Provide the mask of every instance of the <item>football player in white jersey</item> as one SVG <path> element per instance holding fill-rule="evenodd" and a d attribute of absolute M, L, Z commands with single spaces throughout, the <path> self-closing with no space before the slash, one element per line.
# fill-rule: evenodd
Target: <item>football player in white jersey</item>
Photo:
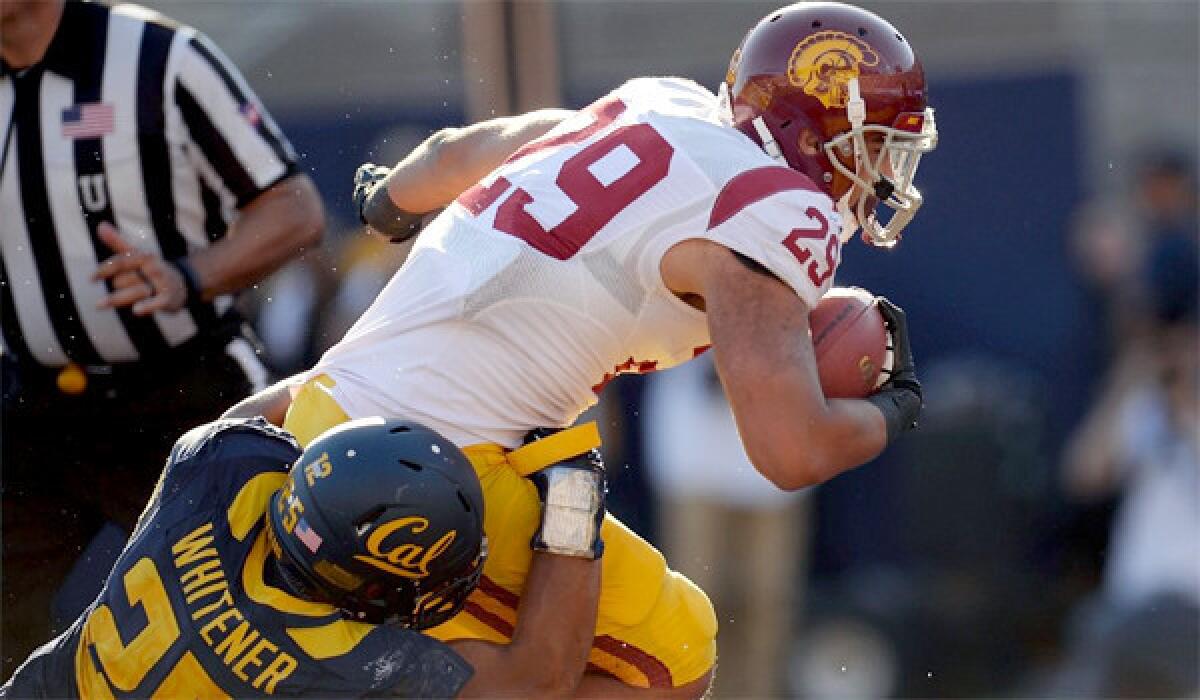
<path fill-rule="evenodd" d="M 717 94 L 680 78 L 635 78 L 580 112 L 544 111 L 438 132 L 393 169 L 363 166 L 356 193 L 365 223 L 395 240 L 411 237 L 422 214 L 446 207 L 420 234 L 406 263 L 349 332 L 310 370 L 233 409 L 237 415 L 261 412 L 305 441 L 340 421 L 379 413 L 430 425 L 466 450 L 484 485 L 490 554 L 481 585 L 463 614 L 433 632 L 443 638 L 475 637 L 503 642 L 511 632 L 539 514 L 537 489 L 519 475 L 544 465 L 557 451 L 597 445 L 594 426 L 576 427 L 522 447 L 532 427 L 569 427 L 615 373 L 666 369 L 711 348 L 747 453 L 760 472 L 784 490 L 816 484 L 872 459 L 916 421 L 921 402 L 902 311 L 882 300 L 895 348 L 892 374 L 879 392 L 867 400 L 829 400 L 820 393 L 807 315 L 832 283 L 843 245 L 858 229 L 870 245 L 893 246 L 922 201 L 912 182 L 920 156 L 935 147 L 936 131 L 920 63 L 904 37 L 882 17 L 839 3 L 803 3 L 773 11 L 747 33 Z M 706 595 L 667 566 L 656 550 L 610 517 L 603 522 L 603 586 L 589 674 L 579 689 L 584 696 L 625 692 L 695 697 L 707 688 L 714 667 L 716 620 Z M 583 548 L 597 535 L 594 523 L 581 521 L 569 535 Z M 880 203 L 893 212 L 877 217 Z"/>

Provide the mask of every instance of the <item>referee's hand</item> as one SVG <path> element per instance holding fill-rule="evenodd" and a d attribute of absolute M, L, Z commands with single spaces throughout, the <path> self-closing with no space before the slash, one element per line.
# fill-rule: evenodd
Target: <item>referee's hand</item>
<path fill-rule="evenodd" d="M 98 309 L 132 306 L 133 313 L 138 316 L 145 316 L 160 311 L 176 311 L 185 305 L 189 293 L 181 272 L 157 254 L 141 250 L 122 237 L 112 224 L 105 222 L 97 227 L 97 235 L 115 254 L 100 263 L 91 280 L 108 282 L 110 293 L 96 305 Z"/>

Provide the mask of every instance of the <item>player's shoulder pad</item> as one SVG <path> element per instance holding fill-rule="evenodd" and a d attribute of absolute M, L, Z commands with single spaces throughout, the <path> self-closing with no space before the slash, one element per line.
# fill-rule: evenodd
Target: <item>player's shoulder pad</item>
<path fill-rule="evenodd" d="M 675 76 L 645 76 L 629 79 L 617 91 L 644 92 L 657 92 L 665 89 L 678 92 L 689 93 L 699 98 L 714 98 L 715 94 L 695 81 L 687 78 Z"/>
<path fill-rule="evenodd" d="M 259 466 L 261 471 L 271 470 L 272 464 L 279 464 L 277 471 L 286 471 L 302 452 L 301 447 L 291 434 L 271 424 L 261 417 L 245 419 L 221 419 L 194 428 L 183 435 L 176 443 L 171 452 L 167 465 L 168 475 L 186 470 L 190 466 L 202 462 L 206 465 L 215 463 L 244 462 Z"/>
<path fill-rule="evenodd" d="M 717 101 L 716 95 L 693 80 L 679 77 L 640 77 L 629 80 L 614 91 L 618 97 L 635 102 L 645 101 L 651 104 L 668 106 L 666 111 L 672 111 L 669 106 L 689 110 L 714 108 Z"/>
<path fill-rule="evenodd" d="M 770 217 L 777 210 L 784 211 L 794 208 L 805 210 L 815 208 L 829 216 L 837 215 L 832 200 L 806 175 L 783 165 L 759 163 L 752 167 L 742 169 L 723 183 L 713 203 L 706 229 L 714 230 L 744 212 L 763 217 Z"/>
<path fill-rule="evenodd" d="M 831 199 L 804 174 L 778 164 L 760 164 L 740 171 L 723 183 L 713 202 L 706 228 L 711 239 L 757 262 L 794 289 L 811 308 L 831 285 L 834 272 L 840 262 L 840 239 L 841 220 Z"/>

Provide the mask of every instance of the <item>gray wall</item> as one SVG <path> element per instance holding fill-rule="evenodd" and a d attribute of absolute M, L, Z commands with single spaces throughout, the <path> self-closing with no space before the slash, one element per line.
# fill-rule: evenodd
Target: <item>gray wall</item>
<path fill-rule="evenodd" d="M 1129 159 L 1142 143 L 1178 145 L 1194 151 L 1198 140 L 1198 5 L 1190 0 L 1088 0 L 1028 2 L 982 0 L 948 1 L 864 2 L 893 21 L 918 47 L 931 77 L 935 100 L 938 81 L 1073 71 L 1084 79 L 1085 116 L 1079 128 L 1086 148 L 1083 179 L 1099 190 L 1123 185 Z M 209 33 L 234 58 L 273 110 L 327 113 L 414 103 L 428 110 L 461 104 L 464 87 L 460 72 L 461 4 L 453 1 L 232 2 L 150 1 L 151 6 Z M 748 26 L 777 6 L 775 2 L 631 1 L 567 0 L 556 5 L 565 96 L 578 102 L 637 74 L 680 74 L 711 82 L 719 78 L 731 51 Z M 986 138 L 986 124 L 969 125 Z"/>

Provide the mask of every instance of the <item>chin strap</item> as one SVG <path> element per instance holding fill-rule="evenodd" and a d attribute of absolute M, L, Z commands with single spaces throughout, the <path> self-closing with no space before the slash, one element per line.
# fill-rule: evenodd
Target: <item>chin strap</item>
<path fill-rule="evenodd" d="M 760 115 L 754 118 L 751 122 L 762 145 L 763 150 L 773 159 L 786 167 L 787 163 L 776 140 Z M 718 119 L 726 126 L 734 126 L 734 116 L 732 102 L 727 83 L 722 82 L 718 88 Z"/>
<path fill-rule="evenodd" d="M 847 116 L 853 130 L 861 130 L 865 121 L 866 113 L 865 102 L 861 96 L 858 80 L 857 78 L 851 78 L 847 84 L 848 91 Z"/>
<path fill-rule="evenodd" d="M 778 162 L 786 166 L 786 161 L 776 140 L 769 130 L 761 116 L 753 119 L 752 123 L 761 141 L 764 151 L 772 158 Z"/>

